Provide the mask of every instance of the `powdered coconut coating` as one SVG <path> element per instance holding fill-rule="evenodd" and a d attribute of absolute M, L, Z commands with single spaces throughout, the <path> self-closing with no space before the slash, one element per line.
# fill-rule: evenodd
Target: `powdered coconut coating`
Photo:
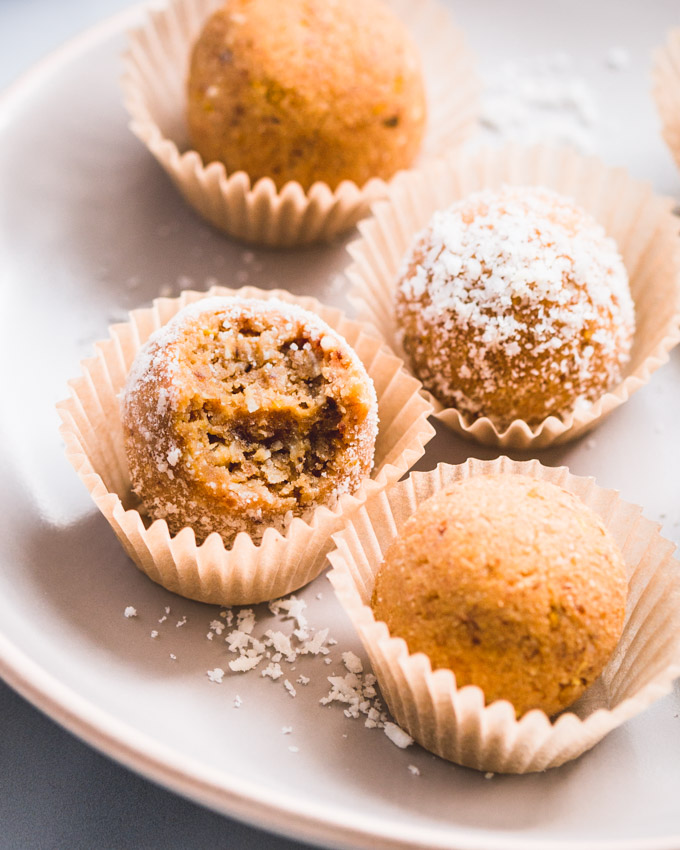
<path fill-rule="evenodd" d="M 618 383 L 630 355 L 635 323 L 627 273 L 616 245 L 599 224 L 572 201 L 544 188 L 506 187 L 497 192 L 483 191 L 436 213 L 404 259 L 396 296 L 396 315 L 403 345 L 420 380 L 444 406 L 455 407 L 470 420 L 486 415 L 501 429 L 518 418 L 534 426 L 550 415 L 561 417 L 594 401 Z"/>
<path fill-rule="evenodd" d="M 458 687 L 473 684 L 483 688 L 487 704 L 501 698 L 511 701 L 518 715 L 536 707 L 551 715 L 571 704 L 600 674 L 621 636 L 628 583 L 621 553 L 599 518 L 576 497 L 555 485 L 520 475 L 478 476 L 455 484 L 426 501 L 404 525 L 400 535 L 387 552 L 376 579 L 372 602 L 376 618 L 386 622 L 392 635 L 404 638 L 411 653 L 425 652 L 435 668 L 450 668 L 455 674 Z"/>
<path fill-rule="evenodd" d="M 240 530 L 259 540 L 268 525 L 283 530 L 293 516 L 303 516 L 318 505 L 333 506 L 341 493 L 353 493 L 372 468 L 377 428 L 377 400 L 372 381 L 346 341 L 317 316 L 297 306 L 273 300 L 214 297 L 191 304 L 150 337 L 134 361 L 121 402 L 127 456 L 132 484 L 151 519 L 165 519 L 172 534 L 191 525 L 200 543 L 214 530 L 229 545 Z"/>
<path fill-rule="evenodd" d="M 380 0 L 230 0 L 209 19 L 193 49 L 188 85 L 188 120 L 191 142 L 206 163 L 221 160 L 229 173 L 242 169 L 254 180 L 269 176 L 280 189 L 288 180 L 297 180 L 306 189 L 320 180 L 334 188 L 344 179 L 362 185 L 372 177 L 388 178 L 398 170 L 409 166 L 420 147 L 426 119 L 426 103 L 418 53 L 404 26 Z"/>

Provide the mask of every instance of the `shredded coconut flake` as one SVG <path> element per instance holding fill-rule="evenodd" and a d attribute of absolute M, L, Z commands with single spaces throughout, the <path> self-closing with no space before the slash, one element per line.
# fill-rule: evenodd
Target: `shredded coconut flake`
<path fill-rule="evenodd" d="M 384 727 L 384 731 L 388 738 L 398 747 L 403 749 L 406 748 L 414 743 L 413 738 L 396 724 L 392 722 L 387 722 Z"/>
<path fill-rule="evenodd" d="M 207 676 L 211 682 L 220 684 L 222 683 L 225 672 L 222 668 L 217 667 L 212 670 L 207 670 Z"/>

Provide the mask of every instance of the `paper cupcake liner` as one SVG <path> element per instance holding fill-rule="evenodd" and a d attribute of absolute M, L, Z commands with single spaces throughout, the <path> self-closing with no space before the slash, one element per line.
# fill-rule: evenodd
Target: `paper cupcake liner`
<path fill-rule="evenodd" d="M 349 297 L 358 311 L 359 318 L 373 325 L 392 349 L 409 364 L 397 339 L 394 312 L 394 292 L 400 263 L 415 234 L 427 224 L 433 212 L 484 188 L 500 188 L 503 184 L 544 186 L 571 197 L 593 216 L 617 242 L 625 264 L 636 309 L 636 330 L 630 362 L 625 368 L 622 382 L 591 404 L 563 417 L 551 416 L 535 426 L 518 419 L 500 431 L 489 417 L 472 419 L 453 408 L 445 408 L 432 397 L 436 417 L 460 435 L 491 446 L 515 449 L 536 449 L 572 440 L 586 432 L 646 383 L 653 372 L 668 359 L 668 351 L 680 341 L 680 249 L 678 220 L 672 215 L 673 200 L 654 195 L 649 185 L 630 178 L 623 169 L 605 167 L 597 158 L 585 157 L 571 150 L 541 146 L 526 148 L 512 145 L 500 150 L 483 150 L 467 158 L 435 163 L 422 173 L 400 175 L 391 186 L 389 199 L 375 204 L 373 217 L 360 225 L 361 238 L 347 246 L 354 261 L 346 273 L 352 285 Z"/>
<path fill-rule="evenodd" d="M 610 731 L 669 691 L 680 672 L 680 563 L 672 556 L 675 546 L 660 536 L 658 525 L 642 517 L 640 508 L 622 501 L 615 491 L 600 489 L 592 479 L 572 476 L 566 468 L 543 467 L 538 461 L 515 462 L 503 457 L 487 462 L 472 459 L 459 466 L 440 464 L 435 471 L 411 474 L 409 478 L 371 497 L 334 537 L 336 548 L 328 555 L 333 567 L 329 575 L 337 596 L 359 634 L 369 656 L 383 696 L 397 723 L 425 748 L 446 759 L 478 770 L 509 773 L 526 773 L 558 766 L 583 754 Z M 485 707 L 482 689 L 470 685 L 457 690 L 453 671 L 440 669 L 433 672 L 427 655 L 409 653 L 404 639 L 391 637 L 386 624 L 375 620 L 370 604 L 375 575 L 391 542 L 419 505 L 439 490 L 466 477 L 498 474 L 521 474 L 551 482 L 575 494 L 601 517 L 622 551 L 628 572 L 629 588 L 623 636 L 602 675 L 570 709 L 551 721 L 543 711 L 531 710 L 518 721 L 510 703 L 501 699 Z"/>
<path fill-rule="evenodd" d="M 662 134 L 677 164 L 680 169 L 680 27 L 670 32 L 664 46 L 657 49 L 654 54 L 652 74 L 654 99 L 662 122 Z"/>
<path fill-rule="evenodd" d="M 265 291 L 250 287 L 234 290 L 214 286 L 207 292 L 186 291 L 178 298 L 158 298 L 151 308 L 132 311 L 129 322 L 110 327 L 110 339 L 96 343 L 96 356 L 81 363 L 83 375 L 69 382 L 72 397 L 58 404 L 67 456 L 130 557 L 152 580 L 183 596 L 214 604 L 251 604 L 283 596 L 315 578 L 324 566 L 326 553 L 331 546 L 330 537 L 370 494 L 399 479 L 424 453 L 424 446 L 435 433 L 427 419 L 432 407 L 419 393 L 420 384 L 403 370 L 402 365 L 363 324 L 348 320 L 340 311 L 320 304 L 316 299 L 293 296 L 282 290 Z M 145 523 L 130 485 L 119 406 L 119 396 L 137 351 L 155 330 L 169 321 L 182 307 L 212 295 L 231 295 L 266 299 L 277 298 L 313 311 L 344 337 L 362 361 L 376 388 L 380 418 L 373 473 L 353 495 L 343 494 L 334 508 L 316 507 L 308 521 L 295 517 L 284 535 L 271 528 L 267 529 L 259 546 L 244 532 L 240 533 L 229 550 L 215 533 L 197 547 L 193 530 L 187 527 L 172 537 L 164 520 Z"/>
<path fill-rule="evenodd" d="M 208 16 L 225 0 L 172 0 L 165 10 L 150 11 L 145 25 L 130 34 L 122 85 L 133 132 L 144 142 L 172 179 L 183 196 L 210 224 L 243 241 L 274 246 L 290 246 L 330 240 L 353 226 L 369 213 L 371 202 L 386 194 L 387 182 L 376 178 L 361 186 L 346 180 L 334 190 L 318 181 L 307 192 L 295 180 L 285 184 L 279 192 L 271 178 L 260 179 L 254 185 L 243 170 L 228 175 L 222 163 L 204 164 L 199 154 L 189 149 L 185 117 L 186 91 L 190 50 Z M 474 60 L 459 31 L 436 0 L 389 0 L 389 4 L 406 24 L 421 52 L 429 110 L 426 134 L 416 168 L 457 148 L 475 130 L 481 86 L 476 75 Z"/>

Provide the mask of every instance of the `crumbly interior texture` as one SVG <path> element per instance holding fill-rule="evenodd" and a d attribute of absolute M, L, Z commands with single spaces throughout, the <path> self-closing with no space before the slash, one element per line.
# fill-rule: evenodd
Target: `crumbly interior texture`
<path fill-rule="evenodd" d="M 345 179 L 362 185 L 372 177 L 387 178 L 411 164 L 420 146 L 426 121 L 426 103 L 418 52 L 405 28 L 381 0 L 230 0 L 207 21 L 193 49 L 188 82 L 188 123 L 191 142 L 205 162 L 223 161 L 229 173 L 242 169 L 254 180 L 270 176 L 278 187 L 293 179 L 307 189 L 316 181 L 324 181 L 334 188 Z"/>
<path fill-rule="evenodd" d="M 615 243 L 593 219 L 570 200 L 545 189 L 530 187 L 506 187 L 497 192 L 483 191 L 436 213 L 404 259 L 396 294 L 396 315 L 401 341 L 418 377 L 443 405 L 457 408 L 469 422 L 484 415 L 502 429 L 518 418 L 534 426 L 550 415 L 560 417 L 591 404 L 619 382 L 630 355 L 635 325 L 634 309 L 624 265 Z"/>
<path fill-rule="evenodd" d="M 375 617 L 386 622 L 392 635 L 404 638 L 411 653 L 425 652 L 435 668 L 450 668 L 455 674 L 458 687 L 473 684 L 482 688 L 487 704 L 501 698 L 512 702 L 518 716 L 535 707 L 552 715 L 574 702 L 600 674 L 614 650 L 622 632 L 627 591 L 626 573 L 621 553 L 600 519 L 575 496 L 552 484 L 517 475 L 479 476 L 453 485 L 426 501 L 406 523 L 390 548 L 377 575 L 372 600 Z"/>
<path fill-rule="evenodd" d="M 318 505 L 333 506 L 341 493 L 354 492 L 372 467 L 377 427 L 377 403 L 373 383 L 348 343 L 314 314 L 276 300 L 210 298 L 190 306 L 152 336 L 136 357 L 124 392 L 122 410 L 128 463 L 133 487 L 152 519 L 165 518 L 172 533 L 191 525 L 199 542 L 217 531 L 229 545 L 241 529 L 258 541 L 268 525 L 283 531 L 293 516 L 302 516 Z"/>

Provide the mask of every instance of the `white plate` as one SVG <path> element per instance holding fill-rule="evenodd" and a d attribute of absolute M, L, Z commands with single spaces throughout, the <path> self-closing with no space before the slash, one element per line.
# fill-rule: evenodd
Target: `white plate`
<path fill-rule="evenodd" d="M 0 673 L 9 683 L 47 713 L 98 748 L 157 781 L 224 812 L 274 830 L 334 846 L 458 848 L 678 848 L 680 840 L 680 690 L 617 731 L 579 761 L 543 775 L 489 778 L 444 762 L 416 748 L 400 751 L 379 731 L 345 718 L 339 706 L 319 707 L 327 674 L 342 673 L 341 651 L 362 651 L 323 576 L 304 591 L 312 626 L 329 626 L 338 643 L 328 667 L 318 659 L 301 661 L 297 670 L 313 678 L 292 700 L 281 685 L 254 674 L 227 676 L 221 686 L 208 681 L 206 671 L 229 661 L 221 643 L 204 638 L 217 610 L 179 599 L 152 584 L 131 565 L 63 456 L 53 407 L 91 345 L 124 310 L 147 302 L 167 285 L 174 292 L 190 278 L 200 287 L 211 277 L 225 284 L 278 285 L 342 305 L 343 289 L 335 275 L 347 262 L 342 245 L 293 253 L 249 252 L 210 230 L 186 208 L 146 151 L 128 131 L 117 85 L 124 31 L 137 17 L 132 11 L 91 32 L 34 72 L 5 97 L 0 114 L 0 254 L 4 278 L 0 338 L 2 409 L 2 532 L 0 542 Z M 600 150 L 666 192 L 678 192 L 678 180 L 659 136 L 644 74 L 650 49 L 674 21 L 673 3 L 570 3 L 562 21 L 556 4 L 489 2 L 456 10 L 488 65 L 516 55 L 569 44 L 574 61 L 587 72 L 602 100 Z M 680 392 L 680 357 L 676 354 L 651 383 L 590 438 L 573 447 L 540 454 L 545 463 L 567 463 L 576 474 L 591 474 L 664 521 L 666 534 L 677 541 L 680 531 Z M 491 454 L 460 442 L 441 429 L 420 468 Z M 632 66 L 617 72 L 605 68 L 606 49 L 620 43 L 631 49 Z M 128 604 L 139 610 L 136 619 L 122 616 Z M 158 625 L 166 604 L 172 608 L 170 619 Z"/>

